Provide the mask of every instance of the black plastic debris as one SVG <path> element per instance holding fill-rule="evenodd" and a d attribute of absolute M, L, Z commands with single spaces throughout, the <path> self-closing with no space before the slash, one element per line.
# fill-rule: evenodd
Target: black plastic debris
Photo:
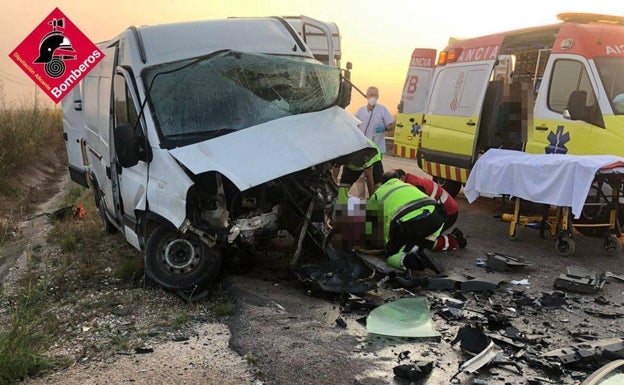
<path fill-rule="evenodd" d="M 136 347 L 135 349 L 135 353 L 138 354 L 144 354 L 153 353 L 153 348 L 147 347 Z"/>
<path fill-rule="evenodd" d="M 338 317 L 335 321 L 336 325 L 339 327 L 346 329 L 347 328 L 347 324 L 345 320 L 342 317 Z"/>
<path fill-rule="evenodd" d="M 403 361 L 404 360 L 408 359 L 411 352 L 408 350 L 406 350 L 399 353 L 397 360 L 399 362 Z"/>
<path fill-rule="evenodd" d="M 419 361 L 414 364 L 404 364 L 393 367 L 393 372 L 396 377 L 412 381 L 420 380 L 430 374 L 433 368 L 433 361 Z"/>
<path fill-rule="evenodd" d="M 468 325 L 467 325 L 460 328 L 454 340 L 449 343 L 453 346 L 460 342 L 460 348 L 465 351 L 472 354 L 477 354 L 481 352 L 490 344 L 491 340 L 488 336 L 486 336 L 482 329 Z"/>
<path fill-rule="evenodd" d="M 496 253 L 486 253 L 487 259 L 485 265 L 489 268 L 495 271 L 516 271 L 532 264 L 526 262 L 522 257 L 514 257 L 507 255 Z"/>
<path fill-rule="evenodd" d="M 437 313 L 443 318 L 448 321 L 457 320 L 464 318 L 462 311 L 460 309 L 452 307 L 447 307 L 440 309 Z"/>
<path fill-rule="evenodd" d="M 545 307 L 560 307 L 567 304 L 566 298 L 566 294 L 561 291 L 554 291 L 552 292 L 542 293 L 542 295 L 537 301 L 536 299 L 536 304 Z"/>
<path fill-rule="evenodd" d="M 582 293 L 594 293 L 602 289 L 605 282 L 604 278 L 596 272 L 572 266 L 567 268 L 567 274 L 561 274 L 555 281 L 554 286 L 556 289 L 560 289 Z"/>
<path fill-rule="evenodd" d="M 594 301 L 597 303 L 603 305 L 608 305 L 610 303 L 609 300 L 602 296 L 599 296 L 594 299 Z"/>
<path fill-rule="evenodd" d="M 489 280 L 483 279 L 474 278 L 461 283 L 461 288 L 462 292 L 467 293 L 465 292 L 493 293 L 499 286 L 500 282 L 494 282 Z"/>
<path fill-rule="evenodd" d="M 570 346 L 550 351 L 543 354 L 542 357 L 551 360 L 557 360 L 563 364 L 567 364 L 591 357 L 604 355 L 606 351 L 613 353 L 624 350 L 624 338 L 609 338 L 595 341 L 584 342 Z"/>
<path fill-rule="evenodd" d="M 358 256 L 354 251 L 350 250 L 336 249 L 328 248 L 327 252 L 329 260 L 319 265 L 306 265 L 293 269 L 293 273 L 303 282 L 309 284 L 315 289 L 330 293 L 340 293 L 363 294 L 378 287 L 377 285 L 381 278 L 375 275 L 374 271 L 367 266 Z"/>

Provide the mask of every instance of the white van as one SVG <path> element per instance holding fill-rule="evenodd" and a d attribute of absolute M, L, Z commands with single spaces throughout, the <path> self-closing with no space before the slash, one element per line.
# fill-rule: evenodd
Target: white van
<path fill-rule="evenodd" d="M 284 18 L 238 18 L 129 28 L 113 39 L 99 45 L 106 56 L 62 102 L 70 172 L 73 181 L 94 188 L 95 197 L 105 229 L 110 232 L 121 231 L 128 242 L 145 253 L 145 272 L 163 287 L 178 290 L 202 288 L 210 284 L 220 269 L 224 249 L 232 247 L 254 247 L 281 229 L 290 230 L 299 245 L 307 233 L 319 245 L 325 240 L 324 215 L 331 210 L 337 191 L 330 172 L 332 165 L 349 161 L 362 162 L 376 152 L 357 128 L 357 120 L 343 109 L 348 102 L 341 93 L 340 69 L 317 61 L 308 47 Z M 334 60 L 332 39 L 328 37 L 328 58 Z M 320 31 L 328 28 L 318 21 Z"/>

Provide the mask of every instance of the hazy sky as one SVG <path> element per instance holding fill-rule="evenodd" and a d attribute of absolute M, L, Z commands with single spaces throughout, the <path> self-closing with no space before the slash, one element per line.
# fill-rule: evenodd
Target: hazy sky
<path fill-rule="evenodd" d="M 380 102 L 396 112 L 411 52 L 415 47 L 443 49 L 449 37 L 473 37 L 507 30 L 557 22 L 557 13 L 578 12 L 624 15 L 624 0 L 527 0 L 522 1 L 462 0 L 379 0 L 261 0 L 110 0 L 106 1 L 46 0 L 29 0 L 13 1 L 3 0 L 0 22 L 4 31 L 0 40 L 0 50 L 5 53 L 0 57 L 0 78 L 5 100 L 31 103 L 34 99 L 35 84 L 7 55 L 57 6 L 91 41 L 98 42 L 112 38 L 129 26 L 224 18 L 232 16 L 281 16 L 304 15 L 325 21 L 332 21 L 337 24 L 342 35 L 343 68 L 347 60 L 353 63 L 352 80 L 358 88 L 365 90 L 368 85 L 377 85 L 380 89 Z M 365 103 L 365 99 L 354 92 L 350 111 Z M 49 100 L 43 93 L 39 92 L 40 99 Z"/>

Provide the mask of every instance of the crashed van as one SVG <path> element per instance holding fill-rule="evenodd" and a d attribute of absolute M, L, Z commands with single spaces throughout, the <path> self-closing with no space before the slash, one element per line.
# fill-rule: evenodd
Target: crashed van
<path fill-rule="evenodd" d="M 97 45 L 106 56 L 62 102 L 70 176 L 74 182 L 92 188 L 104 228 L 108 232 L 119 231 L 132 246 L 144 252 L 146 274 L 163 287 L 176 290 L 204 288 L 214 280 L 230 248 L 254 248 L 284 229 L 291 232 L 299 254 L 303 243 L 323 246 L 328 231 L 324 225 L 337 195 L 337 189 L 330 172 L 333 166 L 349 162 L 365 162 L 375 151 L 357 128 L 357 120 L 344 110 L 349 100 L 339 91 L 345 89 L 334 53 L 334 39 L 328 34 L 325 50 L 328 65 L 316 59 L 302 37 L 284 17 L 236 18 L 128 28 L 115 38 Z M 299 28 L 309 28 L 317 21 L 306 17 Z M 313 31 L 332 31 L 320 21 Z"/>
<path fill-rule="evenodd" d="M 436 56 L 435 49 L 415 49 L 412 55 L 398 113 L 394 139 L 396 155 L 417 160 L 420 167 L 437 180 L 454 196 L 460 191 L 478 157 L 490 148 L 514 149 L 536 154 L 552 153 L 585 155 L 602 154 L 624 156 L 624 17 L 581 13 L 558 14 L 559 23 L 497 33 L 469 39 L 450 39 L 448 46 Z"/>

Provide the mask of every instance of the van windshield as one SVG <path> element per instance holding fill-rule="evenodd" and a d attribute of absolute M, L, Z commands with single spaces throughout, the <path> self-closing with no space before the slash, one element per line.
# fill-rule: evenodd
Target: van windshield
<path fill-rule="evenodd" d="M 600 77 L 608 98 L 616 115 L 624 115 L 624 57 L 597 57 L 595 61 Z"/>
<path fill-rule="evenodd" d="M 209 139 L 287 116 L 323 110 L 335 104 L 338 97 L 340 77 L 339 69 L 308 59 L 297 59 L 274 56 L 225 51 L 214 55 L 156 66 L 146 69 L 144 77 L 155 119 L 165 147 L 187 144 Z"/>

